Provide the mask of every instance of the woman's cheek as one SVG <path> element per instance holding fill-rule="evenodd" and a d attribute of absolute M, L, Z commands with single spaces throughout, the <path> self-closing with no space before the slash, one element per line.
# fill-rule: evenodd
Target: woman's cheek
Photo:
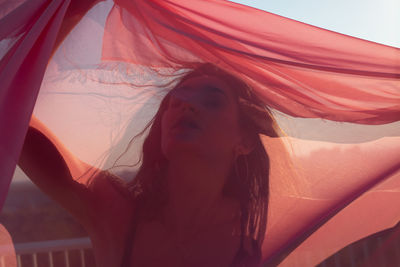
<path fill-rule="evenodd" d="M 222 142 L 227 141 L 232 142 L 230 139 L 237 136 L 238 128 L 238 124 L 237 124 L 234 116 L 230 113 L 224 113 L 226 114 L 221 114 L 218 116 L 214 116 L 212 120 L 209 125 L 209 131 L 211 135 L 215 137 L 218 141 L 219 142 L 224 141 Z"/>

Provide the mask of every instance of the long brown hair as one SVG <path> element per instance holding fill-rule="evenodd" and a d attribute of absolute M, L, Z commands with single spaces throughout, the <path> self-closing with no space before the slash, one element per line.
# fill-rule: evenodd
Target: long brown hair
<path fill-rule="evenodd" d="M 237 199 L 240 203 L 241 233 L 242 241 L 245 236 L 253 240 L 252 257 L 256 257 L 257 261 L 261 261 L 261 246 L 263 242 L 266 229 L 269 191 L 269 158 L 260 138 L 260 133 L 272 136 L 277 136 L 277 126 L 270 111 L 252 91 L 247 84 L 233 75 L 207 62 L 187 73 L 178 84 L 194 77 L 205 76 L 212 76 L 220 79 L 233 89 L 237 97 L 239 108 L 239 122 L 241 127 L 245 132 L 255 143 L 254 149 L 249 154 L 240 156 L 236 160 L 223 191 L 225 196 Z M 155 116 L 146 128 L 148 135 L 143 144 L 141 166 L 136 177 L 127 185 L 137 201 L 136 216 L 151 218 L 157 214 L 164 206 L 166 199 L 166 184 L 164 172 L 168 163 L 161 150 L 161 119 L 167 107 L 170 96 L 168 93 L 163 100 Z"/>

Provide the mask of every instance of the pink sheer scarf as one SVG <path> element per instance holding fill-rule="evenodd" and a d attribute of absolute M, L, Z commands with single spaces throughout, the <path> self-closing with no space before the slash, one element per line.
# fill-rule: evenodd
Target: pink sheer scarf
<path fill-rule="evenodd" d="M 0 80 L 3 88 L 0 94 L 0 109 L 1 140 L 0 197 L 3 204 L 40 86 L 40 93 L 35 106 L 35 115 L 47 125 L 73 153 L 88 163 L 109 168 L 135 133 L 140 131 L 154 112 L 164 92 L 158 85 L 171 74 L 192 66 L 198 62 L 211 62 L 245 80 L 275 113 L 279 123 L 289 137 L 276 139 L 264 137 L 264 142 L 272 162 L 270 211 L 263 251 L 264 262 L 286 266 L 313 266 L 345 246 L 368 235 L 394 226 L 400 219 L 400 127 L 400 49 L 374 43 L 311 26 L 262 11 L 226 1 L 175 0 L 161 1 L 120 0 L 112 7 L 108 1 L 96 5 L 66 37 L 48 63 L 59 31 L 59 41 L 69 32 L 60 25 L 71 17 L 85 14 L 86 10 L 73 1 L 74 12 L 65 13 L 70 1 L 39 1 L 27 0 L 13 6 L 1 3 L 0 32 L 1 42 Z M 132 155 L 137 155 L 137 147 L 133 147 Z M 288 155 L 283 152 L 282 145 L 288 150 Z"/>

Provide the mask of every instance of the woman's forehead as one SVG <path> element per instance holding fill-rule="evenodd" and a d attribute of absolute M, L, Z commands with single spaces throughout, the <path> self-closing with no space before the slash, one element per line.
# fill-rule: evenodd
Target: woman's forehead
<path fill-rule="evenodd" d="M 195 89 L 216 88 L 223 91 L 225 94 L 234 97 L 235 95 L 233 88 L 229 88 L 231 87 L 222 79 L 216 76 L 208 75 L 204 75 L 200 76 L 197 76 L 189 78 L 180 83 L 176 88 L 176 89 L 183 88 L 191 90 L 189 89 Z"/>

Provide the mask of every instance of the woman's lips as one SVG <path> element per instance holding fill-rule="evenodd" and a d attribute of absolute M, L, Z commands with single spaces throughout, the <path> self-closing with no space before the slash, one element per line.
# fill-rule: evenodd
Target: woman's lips
<path fill-rule="evenodd" d="M 180 118 L 173 126 L 172 129 L 200 129 L 196 122 L 192 119 L 191 118 L 183 117 L 184 118 Z"/>

